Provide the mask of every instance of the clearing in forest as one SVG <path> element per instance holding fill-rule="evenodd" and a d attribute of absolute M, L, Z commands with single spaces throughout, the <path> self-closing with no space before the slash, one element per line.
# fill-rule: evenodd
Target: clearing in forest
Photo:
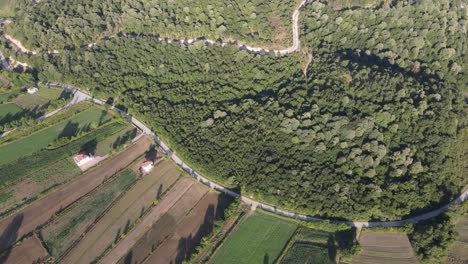
<path fill-rule="evenodd" d="M 43 198 L 32 203 L 27 207 L 8 217 L 0 221 L 0 233 L 6 234 L 0 242 L 0 252 L 11 246 L 16 241 L 45 223 L 54 215 L 94 189 L 111 176 L 125 167 L 148 150 L 152 142 L 147 137 L 143 137 L 125 150 L 111 158 L 95 169 L 85 174 L 58 190 L 51 193 Z"/>
<path fill-rule="evenodd" d="M 214 257 L 211 263 L 231 263 L 235 264 L 242 263 L 274 263 L 297 228 L 297 224 L 293 222 L 282 219 L 261 212 L 257 212 L 241 223 L 237 230 L 232 233 L 227 239 Z"/>
<path fill-rule="evenodd" d="M 359 256 L 354 257 L 352 263 L 361 264 L 384 264 L 388 263 L 411 264 L 415 264 L 419 263 L 414 252 L 414 251 L 406 234 L 400 233 L 370 232 L 366 231 L 362 231 L 359 238 L 359 242 L 362 248 L 362 250 Z"/>
<path fill-rule="evenodd" d="M 66 258 L 66 261 L 72 261 L 75 257 L 86 253 L 86 258 L 91 259 L 97 258 L 110 246 L 124 236 L 135 223 L 155 202 L 163 198 L 164 193 L 176 182 L 181 173 L 177 168 L 174 162 L 167 160 L 155 166 L 151 173 L 147 175 L 140 180 L 117 201 L 91 229 L 86 234 L 82 240 L 76 245 L 71 250 Z"/>

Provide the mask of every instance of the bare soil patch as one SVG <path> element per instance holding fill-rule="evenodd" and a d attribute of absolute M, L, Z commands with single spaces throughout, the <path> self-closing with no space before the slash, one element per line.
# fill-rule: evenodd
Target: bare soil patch
<path fill-rule="evenodd" d="M 181 174 L 173 161 L 165 161 L 155 167 L 151 173 L 139 181 L 113 205 L 111 209 L 91 228 L 77 244 L 73 247 L 64 261 L 74 261 L 70 259 L 80 256 L 87 255 L 84 258 L 91 261 L 99 257 L 109 246 L 118 241 L 120 237 L 127 233 L 132 225 L 150 208 L 155 200 L 161 199 L 163 194 L 175 183 Z"/>
<path fill-rule="evenodd" d="M 357 263 L 361 264 L 370 263 L 374 264 L 385 263 L 395 263 L 408 264 L 419 263 L 406 234 L 377 232 L 367 232 L 363 231 L 359 238 L 359 242 L 362 248 L 361 254 L 353 259 L 352 263 Z"/>
<path fill-rule="evenodd" d="M 188 178 L 183 178 L 175 184 L 161 202 L 150 211 L 134 228 L 120 242 L 101 259 L 101 263 L 116 263 L 119 259 L 123 258 L 126 254 L 138 241 L 142 237 L 148 232 L 151 228 L 165 213 L 171 209 L 174 205 L 187 191 L 194 183 L 194 181 Z M 72 256 L 71 254 L 62 262 L 69 261 L 66 263 L 80 263 L 80 256 Z"/>
<path fill-rule="evenodd" d="M 46 259 L 48 256 L 47 252 L 41 244 L 39 240 L 36 235 L 34 235 L 28 238 L 23 241 L 19 245 L 12 248 L 10 252 L 0 258 L 0 263 L 10 264 L 27 263 L 34 263 L 37 261 Z"/>
<path fill-rule="evenodd" d="M 199 201 L 204 197 L 208 190 L 207 188 L 199 184 L 194 183 L 174 205 L 142 236 L 139 238 L 137 243 L 130 249 L 126 253 L 117 263 L 127 264 L 128 263 L 141 263 L 167 238 L 172 236 L 177 229 L 181 227 L 179 225 L 182 220 Z"/>
<path fill-rule="evenodd" d="M 225 201 L 220 201 L 220 196 L 214 192 L 209 192 L 190 212 L 178 225 L 173 235 L 162 243 L 153 253 L 148 259 L 146 263 L 180 263 L 189 258 L 203 237 L 209 234 L 213 231 L 214 221 L 220 217 L 224 211 Z"/>
<path fill-rule="evenodd" d="M 141 155 L 148 149 L 151 144 L 150 140 L 145 137 L 94 170 L 84 174 L 57 191 L 51 193 L 43 198 L 32 203 L 32 204 L 16 213 L 4 219 L 0 223 L 0 231 L 3 235 L 0 241 L 0 251 L 5 250 L 18 240 L 47 222 L 56 213 L 60 211 L 98 186 L 106 179 L 127 166 L 131 162 Z"/>

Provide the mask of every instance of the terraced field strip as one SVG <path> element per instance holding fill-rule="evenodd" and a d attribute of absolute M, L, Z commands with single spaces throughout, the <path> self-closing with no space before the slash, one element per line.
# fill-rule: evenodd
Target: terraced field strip
<path fill-rule="evenodd" d="M 35 235 L 28 238 L 23 241 L 19 245 L 14 247 L 7 255 L 0 257 L 0 263 L 7 264 L 16 264 L 31 263 L 35 263 L 36 261 L 44 259 L 48 257 L 47 251 L 45 250 L 40 241 Z"/>
<path fill-rule="evenodd" d="M 177 226 L 173 235 L 162 243 L 144 263 L 180 263 L 189 258 L 194 251 L 195 247 L 199 245 L 202 238 L 212 232 L 215 219 L 219 219 L 221 216 L 227 203 L 219 200 L 220 196 L 215 192 L 210 192 L 202 198 L 202 199 Z"/>
<path fill-rule="evenodd" d="M 193 184 L 174 205 L 170 210 L 165 213 L 144 235 L 140 237 L 138 241 L 117 263 L 124 264 L 131 262 L 134 263 L 141 263 L 166 239 L 174 234 L 180 226 L 179 225 L 184 217 L 188 214 L 205 195 L 209 189 L 199 184 Z"/>
<path fill-rule="evenodd" d="M 74 246 L 68 254 L 71 255 L 82 255 L 86 254 L 86 258 L 95 259 L 99 257 L 114 242 L 119 238 L 122 233 L 127 233 L 128 229 L 153 203 L 157 199 L 159 200 L 164 193 L 177 181 L 181 173 L 172 161 L 164 161 L 155 167 L 151 173 L 139 181 L 113 205 L 111 209 L 88 231 L 79 243 Z"/>
<path fill-rule="evenodd" d="M 269 215 L 257 212 L 248 218 L 229 236 L 210 263 L 231 263 L 235 264 L 244 263 L 272 263 L 276 260 L 291 237 L 297 228 L 297 223 L 288 221 Z"/>
<path fill-rule="evenodd" d="M 63 253 L 77 241 L 81 236 L 112 204 L 123 193 L 131 187 L 136 181 L 139 176 L 132 170 L 126 168 L 113 176 L 99 187 L 94 190 L 78 201 L 73 204 L 45 227 L 41 231 L 42 238 L 50 254 L 57 260 Z"/>
<path fill-rule="evenodd" d="M 133 229 L 110 251 L 101 259 L 101 263 L 116 263 L 121 259 L 125 258 L 125 257 L 129 251 L 136 247 L 137 243 L 144 237 L 148 237 L 147 233 L 154 225 L 158 225 L 158 222 L 163 221 L 162 217 L 176 204 L 195 183 L 194 181 L 188 178 L 181 178 L 169 191 L 169 192 L 160 203 L 149 212 L 137 226 Z M 77 256 L 74 260 L 76 263 L 80 256 Z M 62 263 L 73 263 L 72 261 L 64 262 Z M 166 227 L 170 228 L 171 226 Z"/>
<path fill-rule="evenodd" d="M 151 145 L 151 141 L 146 137 L 144 137 L 128 148 L 124 151 L 118 154 L 94 170 L 84 174 L 80 177 L 57 191 L 53 192 L 41 199 L 34 202 L 29 206 L 10 216 L 0 222 L 0 233 L 4 234 L 3 238 L 0 242 L 0 252 L 8 248 L 16 241 L 20 238 L 33 231 L 38 227 L 46 223 L 54 214 L 68 206 L 97 187 L 106 179 L 127 166 L 131 162 L 144 153 Z"/>
<path fill-rule="evenodd" d="M 352 263 L 361 264 L 384 264 L 388 263 L 407 264 L 414 264 L 419 263 L 406 234 L 377 232 L 369 232 L 363 231 L 359 238 L 359 242 L 362 248 L 361 254 L 353 259 Z"/>
<path fill-rule="evenodd" d="M 70 119 L 63 121 L 45 129 L 41 130 L 26 137 L 1 146 L 0 147 L 0 165 L 6 164 L 15 160 L 23 156 L 31 154 L 44 148 L 61 136 L 69 136 L 76 135 L 83 127 L 88 126 L 93 122 L 103 123 L 110 120 L 111 116 L 106 112 L 98 108 L 94 107 L 77 115 Z"/>

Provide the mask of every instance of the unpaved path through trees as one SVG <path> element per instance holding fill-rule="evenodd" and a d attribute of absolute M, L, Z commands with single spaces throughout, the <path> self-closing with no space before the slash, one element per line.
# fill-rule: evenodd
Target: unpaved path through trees
<path fill-rule="evenodd" d="M 4 219 L 0 223 L 0 234 L 2 234 L 0 241 L 0 252 L 10 247 L 19 239 L 32 232 L 37 228 L 46 223 L 56 213 L 68 206 L 78 199 L 85 195 L 101 184 L 105 180 L 124 168 L 131 162 L 144 153 L 151 146 L 151 142 L 146 136 L 128 148 L 94 170 L 84 174 L 77 179 L 58 190 L 33 203 L 14 214 Z"/>

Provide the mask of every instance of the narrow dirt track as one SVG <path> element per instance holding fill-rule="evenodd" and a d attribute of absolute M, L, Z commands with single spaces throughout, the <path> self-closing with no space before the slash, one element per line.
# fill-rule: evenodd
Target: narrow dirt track
<path fill-rule="evenodd" d="M 58 190 L 32 203 L 27 207 L 4 219 L 0 223 L 0 233 L 2 234 L 0 240 L 0 252 L 10 247 L 19 239 L 30 233 L 48 221 L 54 214 L 73 203 L 75 201 L 88 193 L 98 186 L 106 179 L 110 177 L 120 170 L 124 168 L 131 162 L 144 153 L 151 145 L 151 141 L 145 137 L 94 170 L 82 175 L 77 179 Z"/>
<path fill-rule="evenodd" d="M 86 255 L 85 259 L 93 260 L 101 255 L 115 240 L 121 234 L 140 217 L 141 213 L 149 207 L 157 197 L 164 193 L 179 177 L 180 172 L 172 161 L 165 161 L 155 167 L 153 172 L 139 181 L 99 220 L 93 228 L 86 233 L 82 240 L 74 246 L 61 262 L 66 263 L 73 262 L 72 258 L 77 256 Z"/>
<path fill-rule="evenodd" d="M 0 257 L 0 263 L 9 264 L 32 263 L 39 260 L 47 258 L 48 254 L 46 250 L 42 245 L 38 238 L 34 234 L 33 236 L 25 240 L 19 245 L 15 247 L 4 257 Z"/>

